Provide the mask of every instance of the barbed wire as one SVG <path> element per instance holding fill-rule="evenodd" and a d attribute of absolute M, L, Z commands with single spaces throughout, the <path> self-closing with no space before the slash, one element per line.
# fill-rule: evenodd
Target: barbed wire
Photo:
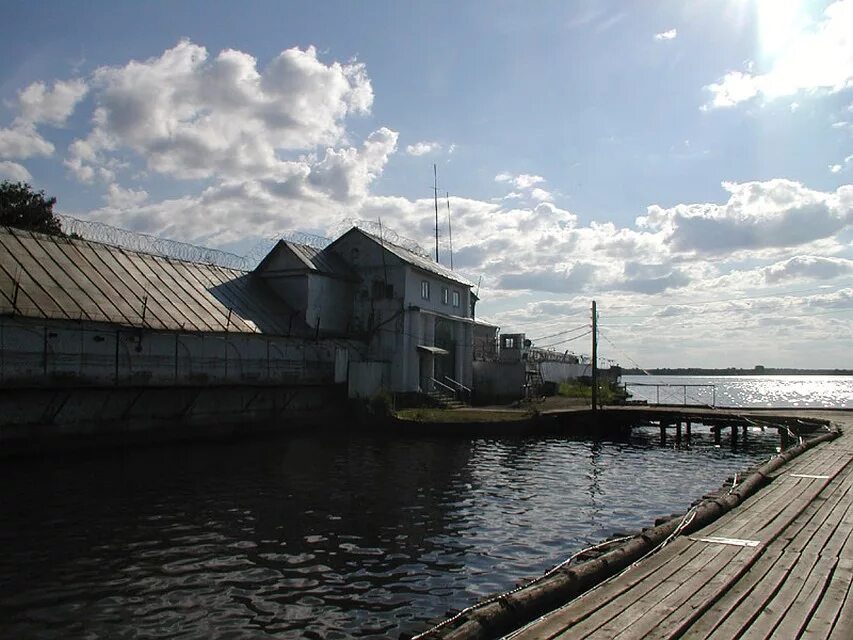
<path fill-rule="evenodd" d="M 422 246 L 412 239 L 402 235 L 386 225 L 381 225 L 376 221 L 351 218 L 344 218 L 335 228 L 335 236 L 341 235 L 352 227 L 356 227 L 385 241 L 403 248 L 424 258 L 430 258 L 430 253 Z"/>
<path fill-rule="evenodd" d="M 58 215 L 63 232 L 71 236 L 119 247 L 133 251 L 193 262 L 211 264 L 231 269 L 248 270 L 249 264 L 246 258 L 226 251 L 191 244 L 124 229 L 93 220 L 84 220 L 63 214 Z"/>

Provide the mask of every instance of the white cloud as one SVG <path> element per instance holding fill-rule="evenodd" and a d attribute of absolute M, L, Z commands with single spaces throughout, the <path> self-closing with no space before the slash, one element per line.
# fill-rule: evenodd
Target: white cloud
<path fill-rule="evenodd" d="M 832 173 L 839 173 L 842 169 L 842 165 L 838 164 L 831 164 L 833 165 L 828 165 L 829 171 Z"/>
<path fill-rule="evenodd" d="M 853 31 L 853 0 L 838 0 L 827 7 L 821 21 L 812 27 L 789 35 L 774 47 L 768 70 L 764 73 L 730 71 L 718 82 L 705 87 L 713 94 L 710 103 L 705 108 L 730 107 L 760 95 L 769 100 L 794 94 L 802 90 L 808 91 L 821 90 L 837 92 L 853 85 L 853 49 L 850 45 L 850 35 Z M 769 24 L 759 24 L 759 34 L 768 39 L 777 36 Z M 760 20 L 771 20 L 777 8 L 776 2 L 767 4 L 767 13 L 760 16 Z"/>
<path fill-rule="evenodd" d="M 406 148 L 406 154 L 414 156 L 420 156 L 432 153 L 441 150 L 441 144 L 434 142 L 421 141 L 413 145 L 408 145 Z M 452 146 L 449 152 L 452 153 Z"/>
<path fill-rule="evenodd" d="M 853 260 L 843 258 L 800 255 L 764 268 L 763 273 L 767 284 L 776 284 L 780 282 L 794 279 L 825 280 L 853 274 Z"/>
<path fill-rule="evenodd" d="M 832 237 L 853 224 L 853 185 L 842 186 L 835 193 L 825 193 L 811 190 L 796 182 L 782 179 L 776 179 L 763 182 L 722 183 L 731 196 L 724 206 L 710 203 L 694 204 L 682 204 L 666 209 L 656 205 L 649 207 L 647 215 L 637 219 L 638 226 L 663 233 L 666 244 L 676 252 L 702 254 L 717 254 L 741 251 L 755 251 L 777 247 L 794 247 Z"/>
<path fill-rule="evenodd" d="M 656 41 L 666 41 L 675 39 L 677 36 L 677 28 L 673 28 L 666 31 L 658 33 L 653 36 Z"/>
<path fill-rule="evenodd" d="M 104 197 L 109 207 L 120 209 L 124 209 L 138 206 L 148 199 L 148 193 L 143 189 L 136 190 L 129 188 L 124 188 L 117 184 L 113 183 L 108 186 L 108 190 Z"/>
<path fill-rule="evenodd" d="M 717 83 L 712 83 L 706 87 L 713 95 L 711 103 L 704 105 L 703 109 L 715 107 L 730 107 L 756 96 L 759 92 L 756 79 L 752 74 L 736 71 L 730 71 Z"/>
<path fill-rule="evenodd" d="M 35 156 L 51 156 L 54 150 L 54 145 L 43 138 L 36 130 L 32 123 L 27 122 L 17 119 L 10 128 L 0 128 L 0 158 L 19 158 L 23 159 Z"/>
<path fill-rule="evenodd" d="M 28 182 L 32 181 L 32 177 L 28 170 L 22 165 L 9 161 L 0 161 L 0 177 L 15 182 Z"/>
<path fill-rule="evenodd" d="M 543 189 L 539 188 L 533 188 L 530 193 L 531 197 L 535 200 L 541 202 L 550 202 L 554 200 L 551 193 Z"/>
<path fill-rule="evenodd" d="M 362 63 L 322 63 L 314 48 L 285 50 L 260 70 L 254 57 L 240 51 L 224 50 L 211 60 L 206 49 L 184 40 L 158 57 L 117 67 L 101 67 L 94 72 L 91 83 L 97 106 L 93 119 L 95 126 L 88 136 L 71 144 L 67 164 L 81 180 L 92 179 L 113 152 L 128 149 L 143 158 L 150 170 L 179 178 L 227 177 L 231 179 L 270 176 L 289 170 L 278 154 L 282 151 L 310 150 L 319 145 L 335 145 L 345 140 L 344 119 L 349 115 L 369 112 L 373 99 L 372 87 Z"/>
<path fill-rule="evenodd" d="M 545 182 L 544 178 L 538 175 L 524 174 L 514 175 L 504 172 L 502 172 L 495 176 L 495 181 L 508 183 L 519 189 L 528 189 L 538 184 Z"/>
<path fill-rule="evenodd" d="M 49 90 L 44 82 L 36 82 L 31 84 L 19 93 L 18 99 L 22 119 L 32 123 L 46 123 L 56 126 L 62 126 L 88 91 L 86 83 L 80 79 L 73 79 L 69 81 L 56 81 Z"/>

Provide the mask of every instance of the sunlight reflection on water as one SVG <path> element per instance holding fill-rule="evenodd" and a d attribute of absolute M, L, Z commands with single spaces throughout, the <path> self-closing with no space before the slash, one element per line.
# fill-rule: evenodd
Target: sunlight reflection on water
<path fill-rule="evenodd" d="M 661 387 L 660 392 L 653 387 L 633 386 L 629 383 L 672 385 L 713 385 L 716 390 L 716 407 L 790 407 L 813 408 L 824 407 L 853 408 L 853 376 L 623 376 L 622 381 L 628 384 L 634 399 L 665 403 L 682 404 L 684 400 L 684 388 L 676 386 Z M 711 387 L 687 387 L 687 404 L 713 404 L 714 396 Z"/>

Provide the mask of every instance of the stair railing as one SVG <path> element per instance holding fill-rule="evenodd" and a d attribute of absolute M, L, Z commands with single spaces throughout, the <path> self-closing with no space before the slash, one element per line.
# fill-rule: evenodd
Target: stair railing
<path fill-rule="evenodd" d="M 434 387 L 439 387 L 438 392 L 442 389 L 449 393 L 455 400 L 457 396 L 456 390 L 434 378 L 430 378 L 430 380 L 433 384 Z"/>
<path fill-rule="evenodd" d="M 459 382 L 447 376 L 443 376 L 445 381 L 455 388 L 455 395 L 463 402 L 470 403 L 472 395 L 471 389 Z"/>

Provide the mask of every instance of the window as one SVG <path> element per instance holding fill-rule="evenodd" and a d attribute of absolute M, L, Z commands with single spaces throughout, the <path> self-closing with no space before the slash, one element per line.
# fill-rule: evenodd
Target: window
<path fill-rule="evenodd" d="M 449 304 L 449 291 L 447 287 L 442 287 L 442 294 L 441 298 L 442 300 L 442 304 L 446 305 Z"/>
<path fill-rule="evenodd" d="M 503 349 L 514 349 L 515 347 L 515 339 L 512 337 L 504 337 L 503 342 Z"/>
<path fill-rule="evenodd" d="M 430 286 L 428 281 L 424 280 L 422 282 L 421 295 L 422 299 L 426 300 L 430 300 Z"/>
<path fill-rule="evenodd" d="M 452 306 L 457 308 L 460 307 L 460 294 L 459 292 L 454 290 L 452 293 Z"/>

